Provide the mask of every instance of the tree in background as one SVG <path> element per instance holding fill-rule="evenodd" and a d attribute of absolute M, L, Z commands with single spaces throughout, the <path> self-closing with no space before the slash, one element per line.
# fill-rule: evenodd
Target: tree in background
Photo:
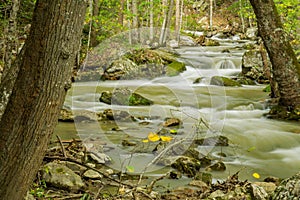
<path fill-rule="evenodd" d="M 285 32 L 278 13 L 273 0 L 266 0 L 262 1 L 258 0 L 249 0 L 252 6 L 257 20 L 259 34 L 262 38 L 272 64 L 272 68 L 273 74 L 275 79 L 278 84 L 279 94 L 280 92 L 279 103 L 280 109 L 283 109 L 285 116 L 279 116 L 284 118 L 299 117 L 300 113 L 300 66 L 297 60 L 294 52 L 289 42 L 289 38 Z M 282 115 L 282 110 L 280 110 L 280 113 L 275 113 Z M 274 110 L 274 108 L 273 111 L 278 112 Z"/>
<path fill-rule="evenodd" d="M 36 4 L 30 33 L 21 53 L 17 58 L 16 63 L 12 68 L 19 68 L 16 79 L 11 88 L 6 88 L 5 91 L 12 90 L 8 103 L 0 122 L 0 198 L 17 200 L 23 198 L 34 178 L 42 162 L 43 156 L 52 133 L 57 122 L 59 112 L 63 104 L 66 93 L 71 83 L 72 70 L 75 59 L 76 53 L 79 49 L 82 30 L 86 8 L 86 1 L 82 0 L 73 1 L 65 0 L 38 0 Z M 1 96 L 5 95 L 2 90 Z"/>

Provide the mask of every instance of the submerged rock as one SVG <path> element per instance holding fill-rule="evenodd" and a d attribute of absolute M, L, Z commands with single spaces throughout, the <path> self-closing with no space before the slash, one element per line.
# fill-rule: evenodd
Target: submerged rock
<path fill-rule="evenodd" d="M 225 86 L 229 86 L 233 87 L 238 86 L 238 87 L 242 85 L 238 82 L 229 78 L 220 76 L 213 76 L 210 81 L 210 85 Z"/>
<path fill-rule="evenodd" d="M 106 91 L 102 92 L 100 98 L 99 97 L 100 102 L 103 102 L 108 104 L 123 105 L 135 106 L 144 105 L 152 105 L 153 103 L 154 102 L 146 98 L 139 94 L 135 93 L 128 89 L 124 88 L 120 89 L 118 88 L 112 92 L 110 91 Z"/>
<path fill-rule="evenodd" d="M 227 137 L 223 136 L 212 136 L 214 137 L 209 137 L 205 138 L 197 139 L 194 140 L 194 144 L 204 146 L 228 146 L 229 144 L 229 139 Z"/>
<path fill-rule="evenodd" d="M 42 171 L 42 176 L 46 183 L 57 188 L 62 189 L 66 189 L 72 191 L 76 191 L 83 187 L 84 183 L 79 175 L 78 175 L 69 168 L 64 165 L 54 162 L 53 162 L 45 164 Z"/>
<path fill-rule="evenodd" d="M 166 66 L 166 75 L 169 76 L 176 76 L 180 74 L 182 72 L 186 70 L 186 67 L 184 63 L 176 61 L 173 61 L 173 62 Z"/>
<path fill-rule="evenodd" d="M 168 118 L 164 121 L 163 126 L 166 127 L 178 126 L 182 124 L 182 121 L 180 119 L 176 118 Z"/>

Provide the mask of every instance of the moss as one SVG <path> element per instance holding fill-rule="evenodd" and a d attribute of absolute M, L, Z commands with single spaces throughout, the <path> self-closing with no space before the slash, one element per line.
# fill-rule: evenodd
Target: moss
<path fill-rule="evenodd" d="M 152 105 L 153 103 L 153 101 L 149 100 L 138 94 L 134 93 L 132 93 L 129 98 L 129 104 L 130 106 L 143 105 Z"/>
<path fill-rule="evenodd" d="M 271 88 L 270 84 L 266 86 L 263 90 L 263 92 L 267 92 L 267 93 L 271 92 Z"/>
<path fill-rule="evenodd" d="M 300 107 L 299 107 L 292 109 L 288 110 L 287 108 L 283 106 L 277 105 L 278 106 L 273 106 L 270 111 L 267 115 L 268 118 L 276 119 L 291 120 L 300 121 Z"/>
<path fill-rule="evenodd" d="M 236 87 L 236 86 L 240 87 L 241 85 L 240 83 L 236 81 L 226 77 L 218 76 L 213 76 L 211 79 L 210 83 L 211 85 L 226 86 Z"/>
<path fill-rule="evenodd" d="M 167 64 L 166 71 L 166 75 L 169 76 L 175 76 L 186 70 L 186 67 L 184 63 L 176 61 L 173 61 L 173 62 L 168 65 Z"/>

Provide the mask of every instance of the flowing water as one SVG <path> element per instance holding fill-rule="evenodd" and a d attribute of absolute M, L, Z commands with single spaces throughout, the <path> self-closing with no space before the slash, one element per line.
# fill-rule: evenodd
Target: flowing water
<path fill-rule="evenodd" d="M 243 42 L 235 42 L 223 40 L 220 47 L 184 47 L 177 50 L 180 54 L 180 59 L 187 63 L 187 70 L 178 76 L 172 77 L 161 77 L 150 80 L 131 80 L 88 82 L 79 82 L 74 84 L 66 99 L 65 104 L 73 109 L 75 113 L 83 110 L 99 112 L 109 108 L 128 111 L 132 116 L 148 116 L 149 118 L 143 120 L 149 122 L 145 126 L 135 121 L 111 123 L 107 122 L 75 123 L 59 123 L 55 134 L 59 134 L 64 139 L 73 137 L 92 138 L 106 143 L 116 150 L 107 153 L 115 160 L 111 166 L 117 168 L 126 165 L 123 160 L 130 159 L 129 165 L 134 165 L 136 173 L 142 171 L 148 163 L 156 157 L 152 154 L 137 154 L 133 157 L 128 150 L 120 144 L 123 139 L 137 138 L 141 140 L 147 137 L 148 133 L 157 131 L 166 117 L 177 117 L 183 120 L 183 125 L 178 132 L 182 132 L 177 138 L 183 138 L 191 136 L 195 133 L 199 119 L 203 119 L 212 128 L 205 132 L 206 136 L 217 135 L 223 135 L 229 138 L 230 147 L 198 147 L 198 151 L 206 155 L 221 159 L 226 165 L 227 171 L 214 173 L 214 177 L 222 179 L 240 170 L 241 179 L 255 180 L 251 175 L 256 171 L 263 178 L 267 176 L 288 177 L 299 171 L 300 167 L 300 131 L 299 122 L 287 122 L 267 119 L 263 115 L 269 111 L 265 106 L 265 101 L 268 97 L 267 93 L 262 92 L 264 85 L 236 87 L 209 86 L 210 77 L 215 75 L 230 76 L 236 76 L 241 70 L 241 60 L 244 50 L 240 48 Z M 154 105 L 148 106 L 127 106 L 109 105 L 99 102 L 99 97 L 102 91 L 126 87 L 154 101 Z M 165 169 L 155 166 L 151 166 L 148 171 L 156 175 L 163 173 Z M 219 152 L 226 153 L 226 157 L 219 158 Z M 202 77 L 199 83 L 193 83 L 198 77 Z"/>

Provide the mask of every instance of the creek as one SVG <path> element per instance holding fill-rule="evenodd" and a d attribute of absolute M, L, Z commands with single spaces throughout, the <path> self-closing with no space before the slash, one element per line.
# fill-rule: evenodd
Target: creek
<path fill-rule="evenodd" d="M 241 47 L 248 41 L 242 41 L 223 39 L 218 39 L 222 46 L 208 47 L 183 47 L 176 50 L 180 55 L 180 59 L 187 64 L 187 70 L 179 75 L 172 77 L 160 77 L 150 80 L 129 80 L 86 82 L 78 82 L 74 83 L 66 98 L 65 105 L 71 107 L 75 114 L 84 111 L 100 112 L 108 108 L 127 111 L 134 116 L 148 116 L 140 121 L 95 122 L 85 123 L 81 122 L 73 123 L 59 123 L 54 134 L 59 135 L 63 139 L 68 139 L 76 137 L 95 140 L 105 143 L 113 149 L 106 152 L 114 161 L 110 166 L 117 169 L 124 169 L 124 166 L 133 166 L 136 173 L 141 172 L 156 156 L 150 153 L 141 153 L 131 154 L 128 147 L 124 147 L 120 144 L 124 139 L 137 141 L 145 139 L 149 133 L 157 131 L 166 117 L 178 117 L 184 122 L 177 132 L 181 132 L 174 138 L 179 139 L 193 136 L 198 127 L 199 119 L 203 119 L 210 127 L 201 132 L 205 136 L 225 135 L 229 140 L 230 145 L 226 147 L 199 146 L 197 150 L 203 154 L 222 160 L 226 165 L 227 169 L 223 172 L 212 172 L 215 179 L 224 179 L 240 170 L 240 179 L 256 180 L 251 174 L 259 173 L 262 179 L 268 176 L 274 176 L 282 178 L 288 177 L 299 171 L 300 165 L 300 131 L 299 122 L 290 122 L 267 119 L 264 114 L 268 112 L 265 102 L 269 95 L 262 91 L 265 85 L 260 85 L 236 87 L 226 87 L 209 85 L 210 77 L 217 75 L 222 76 L 236 76 L 241 70 L 241 59 L 244 51 Z M 131 106 L 109 105 L 99 102 L 99 97 L 102 91 L 111 91 L 117 88 L 128 88 L 155 102 L 150 106 Z M 157 177 L 170 169 L 156 165 L 150 165 L 146 172 Z M 193 83 L 198 77 L 202 77 L 199 83 Z M 225 153 L 227 157 L 219 157 L 220 152 Z M 142 121 L 148 123 L 138 123 Z"/>

